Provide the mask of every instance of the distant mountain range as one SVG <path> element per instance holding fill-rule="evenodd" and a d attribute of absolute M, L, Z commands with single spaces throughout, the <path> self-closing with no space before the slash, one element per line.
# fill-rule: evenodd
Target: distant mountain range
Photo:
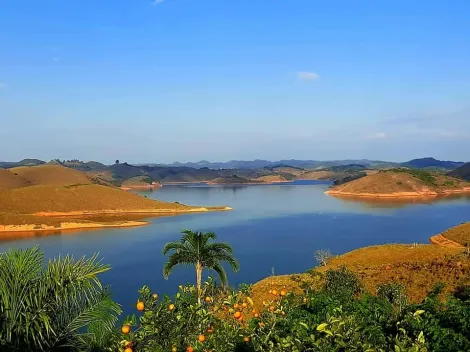
<path fill-rule="evenodd" d="M 329 160 L 331 161 L 285 159 L 277 161 L 273 161 L 257 159 L 257 160 L 248 161 L 244 160 L 233 160 L 226 162 L 211 162 L 203 160 L 198 162 L 190 162 L 184 163 L 176 162 L 169 164 L 146 164 L 153 166 L 168 166 L 217 169 L 254 169 L 274 167 L 285 166 L 296 167 L 306 169 L 318 169 L 335 166 L 341 166 L 354 164 L 374 168 L 379 168 L 396 167 L 400 165 L 399 163 L 373 160 L 361 159 Z"/>
<path fill-rule="evenodd" d="M 340 183 L 361 177 L 381 169 L 387 169 L 403 167 L 429 170 L 444 173 L 457 169 L 452 175 L 459 177 L 469 177 L 463 162 L 442 161 L 429 157 L 428 158 L 416 159 L 401 163 L 362 159 L 356 160 L 334 160 L 330 161 L 300 160 L 295 159 L 274 161 L 260 160 L 247 161 L 237 160 L 226 162 L 214 162 L 202 161 L 194 163 L 150 164 L 133 165 L 126 163 L 118 163 L 107 165 L 94 161 L 84 162 L 76 159 L 70 160 L 51 160 L 48 164 L 55 164 L 82 171 L 104 182 L 120 186 L 125 182 L 136 181 L 149 183 L 156 182 L 164 183 L 181 182 L 210 182 L 216 180 L 237 180 L 244 179 L 251 182 L 280 179 L 284 180 L 307 179 L 321 179 L 334 181 Z M 30 166 L 47 164 L 43 161 L 38 159 L 25 159 L 18 162 L 0 162 L 0 168 L 12 168 L 20 166 Z"/>
<path fill-rule="evenodd" d="M 411 168 L 423 169 L 430 168 L 442 169 L 451 170 L 455 169 L 465 164 L 464 162 L 446 161 L 437 160 L 431 157 L 426 157 L 428 158 L 414 159 L 403 164 L 403 166 Z"/>

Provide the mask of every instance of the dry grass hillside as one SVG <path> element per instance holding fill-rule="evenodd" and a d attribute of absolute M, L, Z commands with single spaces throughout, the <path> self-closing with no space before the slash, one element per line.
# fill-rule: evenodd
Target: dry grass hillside
<path fill-rule="evenodd" d="M 451 177 L 419 170 L 401 169 L 394 169 L 371 174 L 362 178 L 331 188 L 327 193 L 336 195 L 367 196 L 433 196 L 443 194 L 470 192 L 470 183 Z"/>
<path fill-rule="evenodd" d="M 465 247 L 470 247 L 470 222 L 467 222 L 452 228 L 442 233 L 441 235 L 447 239 L 456 242 Z"/>
<path fill-rule="evenodd" d="M 30 185 L 30 182 L 20 176 L 16 175 L 10 171 L 5 169 L 0 169 L 0 189 L 12 189 L 16 188 L 23 187 Z"/>
<path fill-rule="evenodd" d="M 178 203 L 171 203 L 148 199 L 110 185 L 104 185 L 105 181 L 89 176 L 83 172 L 57 165 L 43 165 L 32 167 L 18 167 L 9 171 L 0 169 L 0 232 L 42 230 L 77 228 L 131 226 L 141 225 L 146 223 L 135 221 L 135 214 L 174 214 L 193 211 L 228 210 L 224 207 L 213 207 L 207 208 L 186 206 Z M 144 180 L 140 179 L 134 181 L 142 184 Z M 98 216 L 91 220 L 90 215 Z"/>
<path fill-rule="evenodd" d="M 152 180 L 145 176 L 137 176 L 132 178 L 131 178 L 122 182 L 121 187 L 125 188 L 129 187 L 130 188 L 142 188 L 156 186 L 160 186 L 160 184 L 156 182 L 152 181 Z"/>
<path fill-rule="evenodd" d="M 254 181 L 258 181 L 268 183 L 284 182 L 289 181 L 287 178 L 281 175 L 269 175 L 265 176 L 262 176 L 254 179 Z"/>
<path fill-rule="evenodd" d="M 148 199 L 132 193 L 115 188 L 98 185 L 76 185 L 61 187 L 40 185 L 0 191 L 0 212 L 32 214 L 42 212 L 104 212 L 113 210 L 116 211 L 130 212 L 144 210 L 158 210 L 162 209 L 173 210 L 177 210 L 190 209 L 190 207 L 175 203 L 169 203 Z"/>
<path fill-rule="evenodd" d="M 391 244 L 361 248 L 331 259 L 326 266 L 318 267 L 312 272 L 307 273 L 269 277 L 253 285 L 253 296 L 258 307 L 262 307 L 261 301 L 270 299 L 269 290 L 285 290 L 299 294 L 306 288 L 319 289 L 323 282 L 322 275 L 329 269 L 336 268 L 341 265 L 345 265 L 358 275 L 368 292 L 375 294 L 377 285 L 392 282 L 402 283 L 406 288 L 408 297 L 411 302 L 421 302 L 436 283 L 441 282 L 446 284 L 444 294 L 448 294 L 453 291 L 458 284 L 464 280 L 468 280 L 470 272 L 470 259 L 462 249 L 441 247 L 434 245 L 408 245 Z"/>
<path fill-rule="evenodd" d="M 39 165 L 41 166 L 23 167 L 17 167 L 9 170 L 13 173 L 30 182 L 31 185 L 45 185 L 64 186 L 82 184 L 91 184 L 95 182 L 84 173 L 76 170 L 58 165 Z"/>

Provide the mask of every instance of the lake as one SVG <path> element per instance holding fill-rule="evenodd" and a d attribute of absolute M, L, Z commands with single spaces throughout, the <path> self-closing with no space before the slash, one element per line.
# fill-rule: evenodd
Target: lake
<path fill-rule="evenodd" d="M 226 205 L 232 207 L 233 211 L 182 215 L 150 219 L 151 225 L 143 227 L 70 232 L 61 234 L 0 241 L 0 253 L 11 247 L 21 248 L 30 247 L 38 244 L 48 258 L 69 253 L 77 257 L 99 252 L 104 262 L 112 265 L 112 270 L 102 275 L 103 283 L 110 285 L 116 301 L 122 304 L 125 311 L 129 312 L 137 297 L 137 290 L 146 283 L 157 293 L 174 293 L 179 284 L 196 281 L 194 268 L 176 268 L 168 281 L 162 278 L 162 269 L 165 259 L 160 252 L 167 241 L 179 239 L 181 230 L 186 228 L 196 231 L 214 231 L 218 236 L 218 240 L 229 242 L 232 246 L 241 266 L 239 273 L 229 273 L 229 283 L 233 285 L 244 282 L 253 283 L 269 275 L 302 272 L 316 265 L 313 255 L 317 249 L 328 249 L 336 255 L 364 246 L 388 243 L 428 243 L 429 237 L 448 228 L 470 220 L 470 197 L 451 198 L 425 203 L 419 203 L 354 201 L 332 197 L 324 194 L 331 183 L 318 181 L 298 181 L 291 184 L 234 186 L 178 185 L 165 186 L 153 192 L 138 192 L 151 198 L 194 205 Z"/>

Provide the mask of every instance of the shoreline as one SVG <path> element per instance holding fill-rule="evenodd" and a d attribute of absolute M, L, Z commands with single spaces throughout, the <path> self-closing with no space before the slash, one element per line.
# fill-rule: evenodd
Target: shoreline
<path fill-rule="evenodd" d="M 335 196 L 353 197 L 364 198 L 397 198 L 395 199 L 404 198 L 433 198 L 444 197 L 454 195 L 461 195 L 470 194 L 470 188 L 466 188 L 461 189 L 457 190 L 445 190 L 437 192 L 436 191 L 410 192 L 379 193 L 368 193 L 364 192 L 360 193 L 339 191 L 332 190 L 328 190 L 324 192 L 325 194 Z"/>
<path fill-rule="evenodd" d="M 155 216 L 171 216 L 195 213 L 199 213 L 217 211 L 228 211 L 233 209 L 227 206 L 225 207 L 196 207 L 185 209 L 146 209 L 129 211 L 117 210 L 85 211 L 59 212 L 39 212 L 31 215 L 44 218 L 65 219 L 58 225 L 49 225 L 42 223 L 18 224 L 0 224 L 0 234 L 38 232 L 36 233 L 72 230 L 92 229 L 113 228 L 119 228 L 143 226 L 150 224 L 150 222 L 145 220 L 138 221 L 132 220 L 126 220 L 105 222 L 87 221 L 85 217 L 96 215 L 110 216 L 115 215 L 141 215 L 150 217 Z M 80 221 L 80 217 L 83 217 L 83 221 Z M 69 221 L 66 220 L 72 217 Z"/>
<path fill-rule="evenodd" d="M 117 223 L 91 222 L 80 222 L 65 222 L 61 223 L 58 227 L 53 225 L 39 224 L 6 225 L 0 225 L 0 233 L 28 233 L 33 232 L 37 233 L 48 232 L 61 231 L 74 230 L 91 229 L 114 228 L 136 227 L 148 225 L 150 223 L 147 221 L 125 221 Z"/>

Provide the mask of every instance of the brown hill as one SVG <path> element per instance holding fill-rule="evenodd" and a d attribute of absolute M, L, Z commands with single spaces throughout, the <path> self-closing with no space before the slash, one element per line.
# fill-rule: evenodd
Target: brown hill
<path fill-rule="evenodd" d="M 121 187 L 121 188 L 126 189 L 141 189 L 150 188 L 161 187 L 161 184 L 152 180 L 152 179 L 146 176 L 137 176 L 132 178 L 131 178 L 122 182 Z"/>
<path fill-rule="evenodd" d="M 13 173 L 28 181 L 32 185 L 45 185 L 64 186 L 82 184 L 91 184 L 95 182 L 84 173 L 80 171 L 58 165 L 40 165 L 38 166 L 32 166 L 16 167 L 9 170 Z"/>
<path fill-rule="evenodd" d="M 21 167 L 15 168 L 11 171 L 1 170 L 0 177 L 0 183 L 8 186 L 0 190 L 0 232 L 38 231 L 77 228 L 138 226 L 146 223 L 141 221 L 134 221 L 136 215 L 151 214 L 175 214 L 187 212 L 202 212 L 212 210 L 230 210 L 225 207 L 214 207 L 208 208 L 187 206 L 177 203 L 171 203 L 148 199 L 112 186 L 103 185 L 104 181 L 88 176 L 83 172 L 56 165 L 43 165 L 34 167 Z M 96 216 L 92 220 L 89 216 Z"/>
<path fill-rule="evenodd" d="M 356 180 L 332 187 L 326 194 L 343 196 L 382 197 L 414 197 L 419 196 L 424 197 L 470 192 L 470 183 L 451 177 L 419 170 L 405 169 L 392 169 L 369 175 Z"/>
<path fill-rule="evenodd" d="M 0 189 L 10 189 L 28 186 L 30 183 L 26 180 L 20 176 L 16 175 L 10 171 L 5 169 L 0 169 Z"/>
<path fill-rule="evenodd" d="M 323 283 L 322 276 L 317 274 L 337 267 L 341 265 L 345 265 L 358 275 L 368 292 L 375 294 L 377 285 L 392 282 L 403 284 L 406 288 L 408 298 L 412 303 L 421 302 L 435 285 L 440 282 L 445 284 L 443 297 L 452 292 L 470 272 L 470 260 L 460 248 L 449 248 L 424 244 L 420 245 L 398 244 L 392 244 L 361 248 L 333 258 L 324 266 L 317 267 L 310 273 L 304 273 L 269 277 L 253 285 L 252 292 L 252 297 L 255 303 L 255 308 L 263 308 L 262 301 L 271 299 L 272 295 L 269 295 L 269 290 L 284 290 L 298 294 L 302 294 L 305 287 L 316 289 L 320 288 Z"/>
<path fill-rule="evenodd" d="M 172 211 L 177 210 L 189 210 L 191 207 L 175 203 L 170 203 L 153 200 L 142 197 L 133 193 L 118 189 L 99 185 L 81 185 L 60 187 L 45 185 L 40 185 L 7 190 L 0 190 L 0 212 L 13 213 L 33 214 L 38 213 L 64 213 L 77 212 L 96 213 L 119 212 L 156 212 L 164 210 Z"/>
<path fill-rule="evenodd" d="M 281 175 L 266 175 L 268 176 L 263 176 L 253 179 L 254 181 L 258 181 L 266 183 L 289 182 L 289 181 L 285 176 Z"/>

